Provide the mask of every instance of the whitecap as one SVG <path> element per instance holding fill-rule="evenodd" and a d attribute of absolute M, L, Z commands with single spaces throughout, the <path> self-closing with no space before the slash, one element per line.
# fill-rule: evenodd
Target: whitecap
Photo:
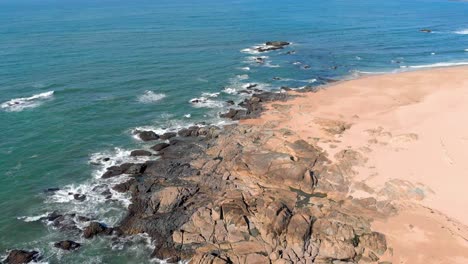
<path fill-rule="evenodd" d="M 166 97 L 166 95 L 162 93 L 155 93 L 152 91 L 145 91 L 143 95 L 140 95 L 137 100 L 143 103 L 151 103 L 159 101 Z"/>
<path fill-rule="evenodd" d="M 19 220 L 23 220 L 25 222 L 35 222 L 40 220 L 50 215 L 51 212 L 47 212 L 45 213 L 40 215 L 34 216 L 22 216 L 16 218 Z"/>
<path fill-rule="evenodd" d="M 249 79 L 249 75 L 245 74 L 241 74 L 243 75 L 237 75 L 236 78 L 240 80 L 244 80 Z"/>
<path fill-rule="evenodd" d="M 422 65 L 404 66 L 400 66 L 400 68 L 410 68 L 414 69 L 431 68 L 444 67 L 457 66 L 468 65 L 468 61 L 464 61 L 466 62 L 442 62 L 431 64 Z"/>
<path fill-rule="evenodd" d="M 250 71 L 250 67 L 243 67 L 239 69 L 246 71 Z"/>
<path fill-rule="evenodd" d="M 203 97 L 207 97 L 211 98 L 218 97 L 219 93 L 220 94 L 219 92 L 211 93 L 207 92 L 203 92 L 202 95 Z"/>
<path fill-rule="evenodd" d="M 30 97 L 18 98 L 12 99 L 1 104 L 0 107 L 6 111 L 15 112 L 21 111 L 28 108 L 34 108 L 41 105 L 45 100 L 49 99 L 54 95 L 54 91 L 49 91 L 43 93 L 37 94 Z"/>
<path fill-rule="evenodd" d="M 185 114 L 184 117 L 187 118 L 191 118 L 191 114 Z"/>
<path fill-rule="evenodd" d="M 223 92 L 227 94 L 236 94 L 237 92 L 237 90 L 235 88 L 231 87 L 225 87 L 227 88 L 223 89 Z"/>
<path fill-rule="evenodd" d="M 453 33 L 463 35 L 468 35 L 468 29 L 461 29 L 463 30 L 458 30 L 453 32 Z"/>
<path fill-rule="evenodd" d="M 200 108 L 220 108 L 224 106 L 224 102 L 220 101 L 213 100 L 202 96 L 203 97 L 195 98 L 194 98 L 189 101 L 192 105 L 193 107 Z"/>

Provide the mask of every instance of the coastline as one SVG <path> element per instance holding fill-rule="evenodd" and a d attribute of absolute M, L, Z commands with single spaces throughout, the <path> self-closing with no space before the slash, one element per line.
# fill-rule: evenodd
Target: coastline
<path fill-rule="evenodd" d="M 440 263 L 463 263 L 467 262 L 468 214 L 465 208 L 468 202 L 464 195 L 466 168 L 462 159 L 468 155 L 464 147 L 467 141 L 463 138 L 468 129 L 460 122 L 463 118 L 468 91 L 468 81 L 466 77 L 468 67 L 440 68 L 371 76 L 337 83 L 315 93 L 306 94 L 289 102 L 271 104 L 260 119 L 248 120 L 242 123 L 259 125 L 274 124 L 277 129 L 293 128 L 299 138 L 312 140 L 327 153 L 329 158 L 334 159 L 342 149 L 358 151 L 361 155 L 350 174 L 351 187 L 348 193 L 354 197 L 365 198 L 373 197 L 393 203 L 399 212 L 394 218 L 374 220 L 373 227 L 385 234 L 394 248 L 393 261 L 397 263 L 427 263 L 436 260 Z"/>
<path fill-rule="evenodd" d="M 112 192 L 129 193 L 132 198 L 127 215 L 118 225 L 112 227 L 84 215 L 52 213 L 39 219 L 61 230 L 71 230 L 86 239 L 101 236 L 121 237 L 148 234 L 154 246 L 152 257 L 168 262 L 217 263 L 427 263 L 435 259 L 440 263 L 465 263 L 468 259 L 468 230 L 462 205 L 466 202 L 461 193 L 453 193 L 450 185 L 441 184 L 439 169 L 448 169 L 430 159 L 432 137 L 442 126 L 451 133 L 448 138 L 460 139 L 466 128 L 457 123 L 444 124 L 444 120 L 463 120 L 463 103 L 468 97 L 468 81 L 463 76 L 468 67 L 453 67 L 373 76 L 338 82 L 317 89 L 309 88 L 279 93 L 265 91 L 256 93 L 239 104 L 243 109 L 235 108 L 221 115 L 240 123 L 223 126 L 195 126 L 164 134 L 157 134 L 152 131 L 137 131 L 142 140 L 156 144 L 148 150 L 134 150 L 129 155 L 140 160 L 135 163 L 116 164 L 103 171 L 102 181 L 110 181 Z M 444 140 L 442 160 L 444 165 L 455 166 L 465 155 L 462 149 L 447 158 L 452 142 Z M 435 172 L 418 177 L 421 171 L 409 173 L 403 169 L 424 168 L 428 167 Z M 452 180 L 463 190 L 463 166 Z M 38 259 L 39 252 L 25 252 Z M 450 203 L 452 199 L 460 199 L 458 204 Z M 401 169 L 396 173 L 391 170 L 395 166 Z"/>

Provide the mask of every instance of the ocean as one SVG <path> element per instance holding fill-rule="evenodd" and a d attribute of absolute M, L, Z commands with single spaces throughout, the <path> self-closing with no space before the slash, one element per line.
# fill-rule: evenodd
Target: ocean
<path fill-rule="evenodd" d="M 283 86 L 293 87 L 318 86 L 332 81 L 358 77 L 363 75 L 453 65 L 468 65 L 468 2 L 438 0 L 390 1 L 377 0 L 281 1 L 245 0 L 159 1 L 83 0 L 0 0 L 0 255 L 6 254 L 10 248 L 38 249 L 47 263 L 148 263 L 153 248 L 145 235 L 116 240 L 101 237 L 88 241 L 78 236 L 71 230 L 60 230 L 39 220 L 53 211 L 87 216 L 113 226 L 122 218 L 129 203 L 128 196 L 111 191 L 112 199 L 106 199 L 109 181 L 99 179 L 106 166 L 134 160 L 128 156 L 132 149 L 148 149 L 153 144 L 141 142 L 132 134 L 135 129 L 152 129 L 160 133 L 202 122 L 221 125 L 230 122 L 219 118 L 219 113 L 228 110 L 227 100 L 241 101 L 247 95 L 237 93 L 254 82 L 262 90 L 278 90 Z M 276 40 L 292 42 L 285 49 L 261 53 L 255 52 L 255 47 L 265 42 Z M 84 244 L 78 251 L 69 253 L 55 248 L 52 243 L 69 238 Z M 74 199 L 74 193 L 86 194 L 85 202 Z M 110 184 L 120 182 L 123 178 L 113 178 Z M 255 62 L 258 57 L 263 57 L 263 63 Z M 45 191 L 50 188 L 60 188 L 54 191 Z M 432 32 L 420 32 L 428 28 Z"/>

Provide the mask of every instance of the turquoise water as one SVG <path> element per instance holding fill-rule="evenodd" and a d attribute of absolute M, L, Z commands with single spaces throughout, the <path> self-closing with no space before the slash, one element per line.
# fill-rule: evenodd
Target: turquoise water
<path fill-rule="evenodd" d="M 106 165 L 127 160 L 128 150 L 149 147 L 132 137 L 132 130 L 138 127 L 151 127 L 159 131 L 205 121 L 216 123 L 222 122 L 216 115 L 226 107 L 223 103 L 227 99 L 242 100 L 241 96 L 230 93 L 249 83 L 258 83 L 265 89 L 275 89 L 286 85 L 294 87 L 323 84 L 329 79 L 352 78 L 370 72 L 402 71 L 437 65 L 468 64 L 468 2 L 426 0 L 404 1 L 363 0 L 353 1 L 340 0 L 320 1 L 264 1 L 254 0 L 150 1 L 66 1 L 0 0 L 0 164 L 0 255 L 12 248 L 40 249 L 49 263 L 144 263 L 151 250 L 144 237 L 115 242 L 102 238 L 87 242 L 70 233 L 58 231 L 33 218 L 55 210 L 87 215 L 113 225 L 125 214 L 126 196 L 116 196 L 108 202 L 101 195 L 103 182 L 96 178 L 104 167 L 89 164 L 98 157 L 112 157 Z M 285 40 L 294 43 L 285 50 L 259 54 L 250 54 L 249 48 L 269 40 Z M 78 252 L 65 254 L 53 248 L 52 243 L 63 239 L 73 239 L 85 243 Z M 86 202 L 74 201 L 67 192 L 85 193 L 88 197 Z M 255 64 L 251 57 L 268 56 L 264 65 Z M 204 96 L 207 101 L 200 105 L 192 105 L 189 100 Z M 47 195 L 43 190 L 51 187 L 61 187 L 61 191 Z M 431 28 L 433 33 L 418 32 L 422 28 Z"/>

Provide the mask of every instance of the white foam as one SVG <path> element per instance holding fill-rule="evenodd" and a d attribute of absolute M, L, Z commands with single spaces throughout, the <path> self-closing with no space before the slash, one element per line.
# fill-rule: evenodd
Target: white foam
<path fill-rule="evenodd" d="M 143 95 L 140 95 L 137 100 L 143 103 L 151 103 L 159 101 L 166 97 L 166 95 L 162 93 L 155 93 L 152 91 L 145 91 Z"/>
<path fill-rule="evenodd" d="M 220 101 L 213 100 L 208 98 L 209 97 L 202 97 L 204 96 L 197 98 L 193 98 L 189 101 L 192 105 L 193 107 L 200 108 L 220 108 L 224 106 L 225 105 L 224 102 Z"/>
<path fill-rule="evenodd" d="M 468 52 L 468 48 L 463 51 Z"/>
<path fill-rule="evenodd" d="M 223 92 L 227 94 L 235 94 L 237 93 L 237 89 L 232 87 L 225 87 L 227 88 L 223 89 Z"/>
<path fill-rule="evenodd" d="M 249 75 L 245 74 L 241 74 L 243 75 L 237 75 L 236 78 L 240 80 L 245 80 L 249 79 Z"/>
<path fill-rule="evenodd" d="M 461 29 L 463 30 L 458 30 L 453 32 L 453 33 L 463 35 L 468 35 L 468 29 Z"/>
<path fill-rule="evenodd" d="M 254 47 L 242 49 L 241 52 L 244 53 L 253 55 L 261 53 L 256 49 L 260 46 L 252 46 Z"/>
<path fill-rule="evenodd" d="M 187 118 L 191 118 L 191 114 L 185 114 L 184 117 Z"/>
<path fill-rule="evenodd" d="M 45 203 L 54 208 L 60 208 L 61 211 L 77 213 L 77 215 L 90 216 L 95 218 L 111 226 L 117 224 L 125 213 L 125 209 L 130 205 L 131 202 L 129 193 L 121 193 L 112 189 L 112 186 L 127 181 L 130 177 L 124 174 L 106 179 L 102 179 L 101 177 L 108 167 L 125 163 L 142 163 L 150 159 L 147 157 L 133 157 L 129 155 L 131 151 L 119 148 L 112 149 L 114 150 L 95 153 L 91 155 L 89 162 L 97 167 L 92 174 L 94 177 L 83 183 L 66 185 L 46 198 Z M 85 201 L 79 201 L 74 198 L 74 194 L 86 195 Z M 34 221 L 41 217 L 37 216 L 23 219 L 25 220 Z M 110 192 L 111 198 L 105 197 L 108 195 L 102 192 Z"/>
<path fill-rule="evenodd" d="M 400 68 L 409 68 L 414 69 L 431 68 L 444 67 L 457 66 L 468 65 L 468 61 L 466 62 L 443 62 L 431 64 L 422 65 L 404 66 L 400 66 Z"/>
<path fill-rule="evenodd" d="M 18 220 L 23 220 L 25 222 L 34 222 L 38 221 L 43 218 L 49 216 L 51 212 L 47 212 L 45 213 L 40 215 L 34 216 L 25 216 L 17 217 Z"/>
<path fill-rule="evenodd" d="M 203 97 L 207 97 L 212 98 L 218 97 L 219 93 L 220 94 L 219 92 L 211 93 L 207 92 L 203 92 L 202 95 Z"/>
<path fill-rule="evenodd" d="M 18 98 L 12 99 L 1 104 L 0 107 L 6 111 L 15 112 L 21 111 L 28 108 L 34 108 L 40 106 L 45 100 L 49 99 L 53 96 L 54 92 L 55 91 L 50 91 L 38 94 L 37 94 L 30 97 Z"/>
<path fill-rule="evenodd" d="M 250 67 L 242 67 L 239 69 L 246 71 L 250 71 Z"/>

